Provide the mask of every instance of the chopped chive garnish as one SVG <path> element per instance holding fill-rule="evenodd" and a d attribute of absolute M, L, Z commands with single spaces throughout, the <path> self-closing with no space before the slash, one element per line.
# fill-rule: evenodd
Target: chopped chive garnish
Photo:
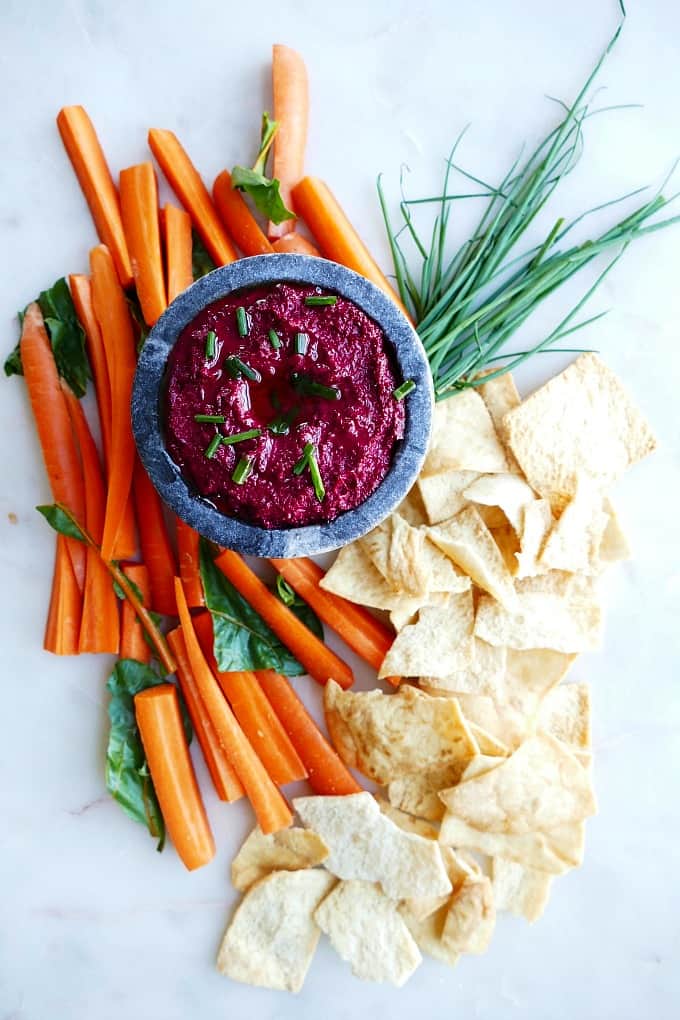
<path fill-rule="evenodd" d="M 407 380 L 394 390 L 392 395 L 396 400 L 401 401 L 416 388 L 416 383 L 412 380 Z"/>
<path fill-rule="evenodd" d="M 197 414 L 194 417 L 194 421 L 198 423 L 204 423 L 223 424 L 227 421 L 225 415 Z"/>
<path fill-rule="evenodd" d="M 205 343 L 205 358 L 211 360 L 215 357 L 216 351 L 216 339 L 217 339 L 215 331 L 211 330 L 206 334 Z"/>
<path fill-rule="evenodd" d="M 250 475 L 252 471 L 252 460 L 247 457 L 241 457 L 236 466 L 232 475 L 232 481 L 236 484 L 240 485 L 244 483 Z"/>
<path fill-rule="evenodd" d="M 281 346 L 281 341 L 277 333 L 274 329 L 270 329 L 268 334 L 270 343 L 273 349 L 279 349 Z"/>
<path fill-rule="evenodd" d="M 205 458 L 212 459 L 221 445 L 224 437 L 221 434 L 217 433 L 212 439 L 204 452 Z"/>
<path fill-rule="evenodd" d="M 261 434 L 261 429 L 257 428 L 248 430 L 228 436 L 221 437 L 223 445 L 231 445 L 248 440 L 258 438 Z"/>
<path fill-rule="evenodd" d="M 309 344 L 309 336 L 303 332 L 297 332 L 295 339 L 295 352 L 299 355 L 305 355 L 307 352 Z"/>
<path fill-rule="evenodd" d="M 302 473 L 308 465 L 309 455 L 314 445 L 308 442 L 303 449 L 303 454 L 293 467 L 293 473 L 297 476 L 301 475 Z"/>
<path fill-rule="evenodd" d="M 261 374 L 248 365 L 237 356 L 233 355 L 226 358 L 225 366 L 230 375 L 237 379 L 243 376 L 253 381 L 261 381 Z"/>
<path fill-rule="evenodd" d="M 321 306 L 332 306 L 336 304 L 338 299 L 336 295 L 308 295 L 304 301 L 305 305 L 310 307 Z"/>
<path fill-rule="evenodd" d="M 340 390 L 336 387 L 323 384 L 313 380 L 301 373 L 293 372 L 291 375 L 291 382 L 294 389 L 302 395 L 316 396 L 328 400 L 339 400 L 341 396 Z"/>
<path fill-rule="evenodd" d="M 248 314 L 244 306 L 239 306 L 236 310 L 236 319 L 237 329 L 240 336 L 243 337 L 248 335 L 250 330 L 250 323 Z"/>
<path fill-rule="evenodd" d="M 323 501 L 325 494 L 325 487 L 320 472 L 316 456 L 316 452 L 314 444 L 310 442 L 305 444 L 301 458 L 297 461 L 293 468 L 293 473 L 298 476 L 308 467 L 316 497 L 319 502 Z"/>

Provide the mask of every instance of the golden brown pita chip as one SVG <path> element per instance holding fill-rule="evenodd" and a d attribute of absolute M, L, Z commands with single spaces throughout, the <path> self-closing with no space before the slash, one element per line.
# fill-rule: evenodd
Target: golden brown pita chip
<path fill-rule="evenodd" d="M 293 871 L 313 867 L 323 862 L 328 855 L 328 849 L 320 838 L 310 830 L 293 827 L 265 835 L 257 825 L 247 838 L 232 861 L 231 870 L 232 883 L 237 890 L 244 891 L 254 883 L 271 872 L 280 870 Z"/>
<path fill-rule="evenodd" d="M 404 685 L 394 694 L 384 694 L 379 690 L 355 693 L 343 690 L 332 680 L 325 686 L 324 699 L 325 717 L 331 740 L 344 762 L 349 766 L 357 769 L 382 786 L 393 780 L 429 767 L 446 765 L 458 761 L 467 761 L 475 752 L 475 747 L 456 700 L 429 697 L 410 685 Z"/>
<path fill-rule="evenodd" d="M 440 831 L 440 840 L 443 844 L 452 845 L 459 849 L 468 849 L 490 856 L 501 856 L 532 868 L 554 874 L 561 874 L 582 864 L 585 838 L 585 822 L 569 823 L 544 833 L 536 831 L 524 834 L 507 834 L 478 830 L 451 813 L 445 812 Z"/>
<path fill-rule="evenodd" d="M 472 595 L 469 591 L 447 597 L 441 604 L 423 607 L 419 612 L 417 621 L 413 624 L 405 626 L 397 635 L 380 668 L 378 675 L 381 679 L 388 676 L 417 677 L 425 673 L 446 675 L 467 667 L 472 658 L 473 650 L 472 635 L 474 624 Z"/>
<path fill-rule="evenodd" d="M 553 877 L 547 873 L 524 867 L 519 863 L 494 856 L 492 860 L 492 888 L 495 905 L 498 911 L 506 911 L 518 916 L 523 916 L 531 923 L 535 922 L 543 913 L 548 900 Z"/>
<path fill-rule="evenodd" d="M 514 607 L 516 599 L 512 579 L 498 547 L 475 507 L 471 505 L 449 520 L 429 529 L 428 535 L 433 542 L 477 584 L 508 608 Z"/>
<path fill-rule="evenodd" d="M 432 439 L 422 473 L 426 476 L 452 470 L 466 470 L 482 472 L 507 471 L 507 460 L 484 401 L 473 389 L 467 389 L 435 405 Z"/>
<path fill-rule="evenodd" d="M 387 799 L 376 793 L 375 798 L 382 813 L 386 815 L 396 825 L 404 831 L 413 833 L 422 837 L 438 841 L 438 829 L 420 817 L 415 817 L 411 814 L 394 806 Z"/>
<path fill-rule="evenodd" d="M 506 757 L 510 752 L 510 747 L 491 732 L 487 730 L 475 723 L 467 720 L 469 728 L 478 746 L 479 755 L 487 757 Z"/>
<path fill-rule="evenodd" d="M 424 506 L 417 483 L 414 484 L 405 498 L 397 508 L 396 512 L 405 520 L 414 527 L 418 527 L 428 522 Z"/>
<path fill-rule="evenodd" d="M 402 830 L 383 814 L 371 793 L 362 793 L 343 796 L 313 796 L 294 799 L 293 804 L 304 824 L 317 831 L 331 851 L 324 867 L 339 878 L 379 882 L 387 895 L 394 899 L 444 895 L 450 892 L 451 884 L 447 876 L 438 845 L 433 841 Z"/>
<path fill-rule="evenodd" d="M 489 739 L 484 745 L 488 752 L 494 739 L 498 748 L 504 748 L 506 754 L 511 749 L 516 749 L 532 728 L 531 721 L 511 707 L 488 696 L 460 693 L 456 695 L 462 712 L 476 738 L 478 729 L 487 734 Z M 481 743 L 479 748 L 482 753 Z"/>
<path fill-rule="evenodd" d="M 540 557 L 540 563 L 547 568 L 567 571 L 572 573 L 581 572 L 589 574 L 597 573 L 600 569 L 599 551 L 604 533 L 609 517 L 602 509 L 602 496 L 589 480 L 579 480 L 575 495 L 567 504 L 559 519 L 550 531 Z"/>
<path fill-rule="evenodd" d="M 469 668 L 444 677 L 422 676 L 419 682 L 421 687 L 425 688 L 431 693 L 439 691 L 478 693 L 497 697 L 504 681 L 507 653 L 505 648 L 490 645 L 475 637 L 473 645 L 473 657 Z"/>
<path fill-rule="evenodd" d="M 507 413 L 520 405 L 521 401 L 511 372 L 506 372 L 489 380 L 476 388 L 488 409 L 499 437 L 503 440 L 503 420 Z M 480 377 L 490 374 L 495 369 L 491 369 L 483 373 L 480 373 Z"/>
<path fill-rule="evenodd" d="M 417 483 L 429 524 L 433 525 L 452 517 L 467 505 L 467 501 L 463 495 L 464 491 L 476 478 L 480 477 L 479 472 L 471 471 L 453 471 L 449 470 L 430 476 L 420 476 Z"/>
<path fill-rule="evenodd" d="M 444 806 L 438 795 L 441 790 L 449 788 L 457 783 L 467 767 L 468 761 L 460 759 L 451 763 L 427 769 L 419 773 L 404 776 L 389 783 L 387 790 L 390 803 L 402 811 L 429 821 L 439 821 L 444 815 Z"/>
<path fill-rule="evenodd" d="M 423 548 L 425 540 L 424 532 L 411 526 L 397 514 L 393 514 L 359 542 L 373 564 L 385 580 L 390 589 L 397 593 L 417 597 L 423 596 L 428 592 L 429 573 L 424 558 Z"/>
<path fill-rule="evenodd" d="M 411 606 L 411 612 L 416 613 L 423 602 L 423 598 L 412 598 L 393 591 L 366 554 L 360 542 L 354 542 L 341 549 L 332 565 L 319 583 L 322 588 L 358 604 L 378 609 L 389 610 Z"/>
<path fill-rule="evenodd" d="M 509 444 L 532 488 L 560 512 L 576 492 L 579 479 L 590 479 L 604 490 L 620 477 L 626 469 L 654 450 L 656 442 L 650 427 L 615 374 L 595 355 L 588 353 L 580 356 L 561 374 L 553 378 L 503 418 Z"/>
<path fill-rule="evenodd" d="M 490 881 L 487 877 L 479 875 L 467 879 L 452 895 L 441 936 L 442 941 L 454 953 L 482 954 L 488 948 L 495 926 L 496 914 Z"/>
<path fill-rule="evenodd" d="M 316 909 L 335 883 L 334 877 L 320 868 L 301 871 L 283 871 L 273 872 L 254 884 L 241 901 L 224 936 L 217 957 L 217 971 L 234 980 L 261 987 L 296 992 L 301 989 L 320 935 L 320 930 L 313 918 Z"/>
<path fill-rule="evenodd" d="M 406 901 L 399 906 L 399 911 L 409 930 L 420 950 L 443 963 L 454 967 L 460 956 L 442 941 L 442 935 L 449 908 L 449 898 L 447 897 L 440 907 L 432 913 L 422 917 Z"/>
<path fill-rule="evenodd" d="M 492 475 L 482 475 L 464 490 L 463 496 L 470 502 L 488 507 L 497 507 L 501 509 L 514 530 L 519 533 L 521 529 L 521 511 L 526 505 L 535 501 L 536 497 L 533 491 L 526 481 L 517 474 L 509 473 L 500 473 Z"/>
<path fill-rule="evenodd" d="M 584 683 L 566 683 L 555 687 L 542 702 L 538 718 L 538 725 L 543 730 L 574 749 L 588 749 L 591 745 L 590 708 L 590 687 Z"/>
<path fill-rule="evenodd" d="M 601 646 L 602 630 L 602 610 L 596 603 L 582 602 L 536 592 L 517 593 L 517 611 L 509 612 L 488 595 L 479 599 L 475 624 L 475 635 L 489 643 L 518 650 L 537 649 L 550 649 L 565 653 L 574 653 L 597 650 Z"/>
<path fill-rule="evenodd" d="M 378 885 L 364 881 L 341 881 L 319 906 L 315 914 L 316 923 L 328 936 L 333 947 L 344 960 L 350 963 L 353 975 L 363 980 L 392 983 L 399 988 L 405 983 L 422 961 L 421 955 L 394 902 L 385 895 Z"/>

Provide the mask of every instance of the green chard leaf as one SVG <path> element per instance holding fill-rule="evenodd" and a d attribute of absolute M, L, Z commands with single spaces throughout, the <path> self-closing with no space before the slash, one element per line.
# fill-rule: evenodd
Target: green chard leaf
<path fill-rule="evenodd" d="M 107 687 L 111 694 L 109 709 L 110 728 L 106 759 L 106 783 L 108 791 L 130 817 L 147 827 L 151 835 L 159 840 L 157 849 L 162 851 L 165 839 L 165 825 L 152 783 L 137 724 L 134 707 L 134 696 L 141 691 L 166 682 L 165 678 L 159 676 L 148 665 L 129 659 L 122 659 L 117 662 L 107 683 Z"/>
<path fill-rule="evenodd" d="M 204 245 L 202 240 L 196 231 L 192 229 L 192 271 L 194 282 L 211 272 L 216 268 L 215 264 Z"/>
<path fill-rule="evenodd" d="M 61 278 L 49 289 L 42 292 L 37 299 L 47 328 L 59 373 L 67 382 L 77 397 L 81 397 L 85 394 L 88 380 L 92 378 L 85 348 L 85 334 L 77 318 L 69 289 L 65 279 Z"/>
<path fill-rule="evenodd" d="M 297 676 L 306 673 L 304 668 L 281 642 L 265 622 L 214 564 L 209 545 L 201 539 L 200 556 L 200 566 L 207 607 L 211 613 L 214 633 L 214 653 L 219 669 L 223 671 L 239 671 L 272 669 L 287 676 Z M 310 625 L 297 608 L 290 606 L 318 636 L 321 625 L 316 621 L 317 626 Z"/>
<path fill-rule="evenodd" d="M 20 352 L 20 344 L 19 340 L 12 351 L 5 360 L 4 365 L 4 372 L 7 377 L 14 375 L 23 375 L 23 369 Z M 22 330 L 25 312 L 19 311 L 17 315 L 20 331 Z"/>
<path fill-rule="evenodd" d="M 266 177 L 266 169 L 269 153 L 278 129 L 278 122 L 270 118 L 268 113 L 264 111 L 262 119 L 260 149 L 252 169 L 241 166 L 234 166 L 231 177 L 233 187 L 243 191 L 250 196 L 259 212 L 270 221 L 277 224 L 295 217 L 294 213 L 287 209 L 280 195 L 280 180 Z"/>
<path fill-rule="evenodd" d="M 135 290 L 128 290 L 125 295 L 126 300 L 131 317 L 133 321 L 133 326 L 136 334 L 137 352 L 141 352 L 150 330 L 145 321 L 138 296 Z"/>
<path fill-rule="evenodd" d="M 85 534 L 73 517 L 68 514 L 62 507 L 57 504 L 51 505 L 40 505 L 35 508 L 47 521 L 54 530 L 65 536 L 82 542 L 86 542 Z"/>

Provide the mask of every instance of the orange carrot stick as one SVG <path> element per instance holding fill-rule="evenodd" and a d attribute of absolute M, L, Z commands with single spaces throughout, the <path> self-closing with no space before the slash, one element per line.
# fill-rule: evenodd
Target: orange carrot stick
<path fill-rule="evenodd" d="M 274 632 L 296 657 L 311 676 L 323 685 L 332 677 L 345 689 L 352 685 L 354 678 L 350 667 L 320 640 L 278 599 L 269 590 L 236 553 L 230 550 L 226 550 L 216 558 L 215 563 L 239 592 L 262 617 Z"/>
<path fill-rule="evenodd" d="M 102 542 L 102 556 L 105 560 L 133 557 L 136 550 L 123 545 L 120 541 L 122 526 L 130 494 L 135 452 L 130 419 L 130 404 L 132 384 L 136 365 L 134 340 L 131 321 L 123 292 L 116 278 L 113 260 L 107 248 L 101 245 L 91 250 L 92 290 L 94 311 L 101 329 L 106 356 L 111 390 L 112 422 L 111 456 L 110 460 L 105 521 Z"/>
<path fill-rule="evenodd" d="M 327 185 L 319 179 L 309 176 L 302 179 L 293 189 L 293 199 L 296 212 L 305 220 L 324 257 L 342 264 L 367 278 L 382 290 L 407 314 L 406 310 L 393 289 L 362 241 Z"/>
<path fill-rule="evenodd" d="M 205 706 L 225 753 L 243 785 L 264 834 L 277 831 L 290 825 L 292 820 L 292 814 L 285 800 L 273 782 L 239 725 L 204 657 L 195 632 L 180 579 L 176 577 L 175 582 L 178 611 L 191 670 Z"/>
<path fill-rule="evenodd" d="M 175 558 L 168 534 L 160 498 L 139 459 L 136 455 L 133 477 L 133 494 L 140 539 L 142 558 L 149 572 L 150 582 L 150 600 L 148 604 L 156 611 L 165 615 L 175 615 L 176 609 L 174 594 L 174 576 L 176 572 Z"/>
<path fill-rule="evenodd" d="M 310 255 L 319 258 L 321 254 L 317 247 L 314 245 L 302 235 L 294 231 L 274 241 L 272 245 L 274 251 L 278 253 L 289 253 Z"/>
<path fill-rule="evenodd" d="M 144 636 L 144 631 L 136 614 L 126 599 L 122 606 L 120 636 L 120 658 L 133 659 L 147 664 L 151 658 L 151 649 Z M 125 575 L 140 591 L 145 605 L 149 606 L 150 592 L 149 572 L 144 564 L 129 564 L 122 568 Z"/>
<path fill-rule="evenodd" d="M 170 302 L 193 283 L 191 218 L 185 210 L 168 203 L 163 209 L 164 219 L 167 272 L 167 282 L 168 302 Z"/>
<path fill-rule="evenodd" d="M 159 129 L 151 129 L 148 134 L 148 143 L 166 178 L 189 214 L 209 253 L 217 265 L 223 265 L 235 261 L 239 256 L 218 217 L 208 192 L 201 178 L 186 152 L 173 132 Z"/>
<path fill-rule="evenodd" d="M 47 474 L 54 500 L 69 507 L 78 522 L 85 523 L 85 502 L 83 476 L 64 395 L 61 388 L 57 369 L 41 311 L 37 303 L 28 305 L 24 318 L 20 343 L 21 360 L 26 384 Z M 83 591 L 85 579 L 86 552 L 83 545 L 75 539 L 67 539 L 67 546 L 78 588 Z"/>
<path fill-rule="evenodd" d="M 59 533 L 56 537 L 54 572 L 43 646 L 45 650 L 57 655 L 75 655 L 79 653 L 79 633 L 81 628 L 82 596 L 77 584 L 68 550 L 67 539 Z"/>
<path fill-rule="evenodd" d="M 82 106 L 71 106 L 62 108 L 57 117 L 57 126 L 94 220 L 100 240 L 108 247 L 113 257 L 119 281 L 124 288 L 130 286 L 133 281 L 132 267 L 122 224 L 119 198 L 102 149 L 91 121 Z"/>
<path fill-rule="evenodd" d="M 230 173 L 225 169 L 216 178 L 213 187 L 213 199 L 218 212 L 229 233 L 243 253 L 247 256 L 272 253 L 272 246 L 252 214 L 240 191 L 232 187 Z"/>
<path fill-rule="evenodd" d="M 302 179 L 304 171 L 304 160 L 307 136 L 309 103 L 308 78 L 304 60 L 295 50 L 283 45 L 274 45 L 272 56 L 273 102 L 274 118 L 279 126 L 273 142 L 273 177 L 280 181 L 280 193 L 286 207 L 290 209 L 292 188 Z M 279 224 L 269 223 L 269 235 L 271 239 L 282 237 L 294 229 L 295 220 L 286 220 Z"/>
<path fill-rule="evenodd" d="M 205 598 L 200 573 L 199 542 L 199 534 L 179 518 L 176 518 L 176 529 L 179 566 L 180 575 L 183 585 L 188 605 L 193 608 L 205 606 Z"/>
<path fill-rule="evenodd" d="M 82 653 L 117 653 L 119 649 L 120 627 L 118 601 L 108 572 L 96 550 L 88 546 L 86 550 L 86 572 L 78 649 Z M 97 449 L 81 404 L 63 379 L 61 383 L 71 421 L 78 443 L 82 465 L 85 490 L 85 526 L 97 543 L 101 542 L 104 521 L 106 498 L 101 466 Z"/>
<path fill-rule="evenodd" d="M 77 316 L 85 332 L 87 352 L 92 369 L 101 429 L 104 463 L 107 468 L 110 460 L 111 446 L 111 395 L 106 358 L 100 329 L 94 312 L 90 279 L 84 274 L 70 274 L 69 285 Z"/>
<path fill-rule="evenodd" d="M 258 681 L 301 758 L 308 772 L 308 780 L 314 792 L 324 795 L 341 795 L 357 793 L 363 790 L 325 738 L 286 678 L 272 671 L 264 671 L 257 674 Z"/>
<path fill-rule="evenodd" d="M 154 168 L 150 161 L 121 170 L 119 185 L 122 217 L 126 240 L 131 259 L 136 289 L 145 322 L 151 327 L 165 310 L 167 303 L 160 238 L 157 183 Z"/>
<path fill-rule="evenodd" d="M 180 858 L 189 871 L 207 864 L 215 855 L 215 844 L 197 782 L 184 733 L 176 688 L 171 684 L 164 684 L 146 689 L 135 696 L 135 713 L 143 746 L 156 793 L 168 832 Z"/>
<path fill-rule="evenodd" d="M 271 559 L 272 564 L 297 593 L 311 606 L 325 623 L 339 634 L 350 648 L 377 670 L 380 666 L 394 640 L 394 633 L 367 610 L 319 587 L 319 583 L 325 572 L 309 558 L 292 559 Z"/>
<path fill-rule="evenodd" d="M 218 670 L 213 653 L 213 631 L 210 613 L 193 617 L 194 628 L 204 654 L 233 710 L 235 715 L 245 734 L 274 782 L 279 786 L 306 778 L 307 772 L 291 741 L 259 685 L 254 672 L 223 672 Z"/>
<path fill-rule="evenodd" d="M 244 796 L 244 789 L 228 760 L 204 705 L 191 671 L 181 627 L 179 627 L 167 634 L 167 639 L 177 662 L 177 675 L 194 731 L 200 745 L 218 797 L 223 801 L 232 802 Z"/>

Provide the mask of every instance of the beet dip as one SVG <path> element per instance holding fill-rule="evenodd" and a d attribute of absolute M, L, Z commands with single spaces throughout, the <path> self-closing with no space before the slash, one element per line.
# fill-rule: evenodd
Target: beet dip
<path fill-rule="evenodd" d="M 366 500 L 388 473 L 396 443 L 404 436 L 405 404 L 393 394 L 399 382 L 381 328 L 351 301 L 311 285 L 278 283 L 238 292 L 209 305 L 181 333 L 167 361 L 165 418 L 167 449 L 196 492 L 226 515 L 268 528 L 282 528 L 330 521 Z"/>

